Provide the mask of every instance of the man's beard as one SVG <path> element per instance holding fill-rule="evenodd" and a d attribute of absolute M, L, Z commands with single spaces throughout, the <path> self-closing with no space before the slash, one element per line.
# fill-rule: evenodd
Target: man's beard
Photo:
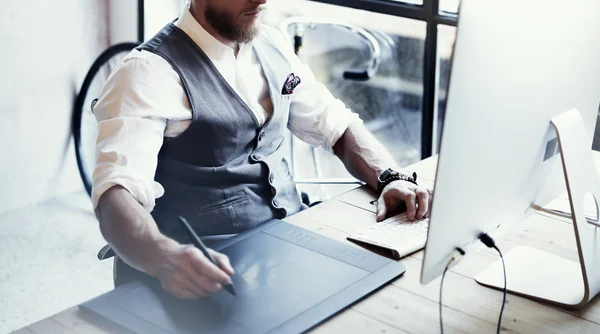
<path fill-rule="evenodd" d="M 219 12 L 218 10 L 214 9 L 210 2 L 208 2 L 205 12 L 205 19 L 220 35 L 228 40 L 243 43 L 247 43 L 254 39 L 259 34 L 258 24 L 253 24 L 247 28 L 233 23 L 233 18 L 226 13 Z"/>

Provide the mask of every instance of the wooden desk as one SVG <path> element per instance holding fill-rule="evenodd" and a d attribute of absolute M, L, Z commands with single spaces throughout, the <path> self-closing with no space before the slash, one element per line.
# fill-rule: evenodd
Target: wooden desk
<path fill-rule="evenodd" d="M 440 278 L 425 286 L 419 283 L 423 255 L 421 251 L 401 260 L 408 267 L 405 275 L 384 288 L 316 328 L 312 333 L 439 333 L 438 303 Z M 447 332 L 495 333 L 503 293 L 477 285 L 474 279 L 476 275 L 498 258 L 496 252 L 483 247 L 476 252 L 470 254 L 448 272 L 444 286 L 444 327 Z M 561 310 L 509 294 L 503 317 L 504 333 L 600 333 L 600 307 L 598 297 L 591 301 L 583 310 L 575 311 Z M 358 188 L 286 219 L 288 222 L 356 246 L 345 239 L 348 233 L 375 222 L 374 206 L 368 203 L 375 195 L 366 188 Z M 556 218 L 543 214 L 535 214 L 513 231 L 496 241 L 504 254 L 517 245 L 528 245 L 577 261 L 573 229 L 569 220 Z M 21 329 L 16 333 L 128 333 L 121 328 L 82 312 L 75 307 Z M 420 162 L 409 168 L 418 172 L 420 180 L 434 180 L 437 161 L 435 157 Z M 464 203 L 464 211 L 468 211 L 468 203 Z M 559 281 L 556 288 L 560 289 Z"/>

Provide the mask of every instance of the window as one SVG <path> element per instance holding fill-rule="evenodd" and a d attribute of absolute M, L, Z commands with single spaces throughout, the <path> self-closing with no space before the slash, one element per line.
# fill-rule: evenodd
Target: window
<path fill-rule="evenodd" d="M 439 11 L 442 13 L 450 13 L 457 14 L 460 1 L 461 0 L 440 0 L 439 7 Z"/>
<path fill-rule="evenodd" d="M 299 57 L 310 66 L 319 81 L 327 87 L 335 97 L 341 100 L 353 111 L 359 114 L 367 128 L 387 146 L 399 163 L 406 166 L 421 159 L 421 103 L 423 91 L 422 75 L 425 27 L 424 22 L 387 15 L 299 0 L 291 10 L 284 11 L 288 17 L 302 15 L 303 19 L 335 21 L 347 24 L 356 29 L 365 29 L 365 33 L 374 40 L 380 52 L 378 69 L 366 81 L 354 80 L 347 75 L 349 71 L 363 71 L 369 69 L 374 60 L 373 52 L 368 39 L 342 25 L 322 24 L 289 24 L 287 32 L 291 40 L 298 29 L 303 30 L 302 47 L 298 53 Z M 279 27 L 279 22 L 272 21 L 268 23 Z"/>
<path fill-rule="evenodd" d="M 279 29 L 288 36 L 292 45 L 295 35 L 302 35 L 302 45 L 297 54 L 313 71 L 318 81 L 324 84 L 336 98 L 340 99 L 353 111 L 359 114 L 365 125 L 388 149 L 401 166 L 420 161 L 421 154 L 424 42 L 426 31 L 426 23 L 422 21 L 309 1 L 273 1 L 264 18 L 265 23 Z M 295 178 L 329 178 L 350 177 L 337 158 L 320 149 L 314 150 L 299 140 L 289 138 L 293 148 L 289 156 Z M 326 198 L 346 189 L 342 186 L 326 186 Z M 349 75 L 368 72 L 369 80 L 357 80 Z M 376 57 L 376 71 L 369 72 Z M 378 50 L 379 56 L 375 57 L 374 49 Z"/>
<path fill-rule="evenodd" d="M 146 39 L 147 39 L 153 36 L 159 31 L 169 22 L 170 22 L 180 15 L 185 0 L 164 0 L 160 1 L 144 1 L 144 14 L 145 18 L 144 35 Z"/>
<path fill-rule="evenodd" d="M 456 27 L 443 25 L 438 25 L 438 43 L 437 47 L 438 53 L 436 89 L 436 94 L 437 108 L 434 113 L 433 142 L 432 153 L 438 153 L 441 139 L 442 125 L 445 114 L 450 75 L 451 61 L 451 57 L 454 49 L 454 45 L 456 34 Z"/>
<path fill-rule="evenodd" d="M 407 1 L 393 0 L 317 0 L 311 1 L 291 0 L 285 1 L 277 0 L 270 3 L 279 8 L 280 18 L 293 15 L 302 15 L 307 17 L 332 18 L 357 25 L 367 30 L 385 34 L 394 41 L 398 52 L 396 60 L 399 64 L 395 84 L 401 83 L 404 90 L 401 103 L 402 107 L 413 106 L 422 116 L 416 120 L 421 124 L 421 132 L 411 131 L 412 135 L 420 136 L 420 145 L 413 146 L 421 151 L 421 159 L 437 153 L 437 144 L 445 110 L 445 99 L 447 87 L 450 54 L 452 49 L 460 0 L 411 0 Z M 420 57 L 412 53 L 412 60 L 408 60 L 406 52 L 411 53 L 418 38 L 421 49 Z M 364 55 L 365 50 L 359 51 L 358 46 L 346 48 L 347 53 L 351 49 L 355 59 L 360 54 Z M 378 82 L 382 84 L 389 76 L 377 77 L 363 86 Z M 327 88 L 338 93 L 342 86 L 347 87 L 353 84 L 339 84 Z M 339 98 L 351 105 L 358 95 L 351 95 L 347 101 L 342 94 Z M 342 38 L 335 37 L 332 44 L 341 43 Z M 312 67 L 318 65 L 306 60 Z M 364 117 L 373 116 L 365 111 Z M 395 83 L 387 81 L 391 88 Z M 412 90 L 413 94 L 408 94 L 408 90 Z M 415 85 L 419 80 L 420 84 Z"/>

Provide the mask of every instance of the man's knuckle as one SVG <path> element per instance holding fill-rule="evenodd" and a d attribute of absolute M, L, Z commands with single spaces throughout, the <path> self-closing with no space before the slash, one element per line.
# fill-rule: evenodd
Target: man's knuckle
<path fill-rule="evenodd" d="M 175 265 L 175 270 L 176 272 L 180 272 L 184 270 L 188 265 L 190 262 L 190 257 L 187 256 L 182 254 L 177 260 L 176 264 Z"/>
<path fill-rule="evenodd" d="M 193 248 L 189 247 L 186 247 L 182 252 L 178 260 L 178 264 L 188 263 L 191 262 L 191 261 L 194 256 L 194 252 Z"/>
<path fill-rule="evenodd" d="M 185 256 L 191 259 L 192 258 L 196 257 L 198 251 L 195 247 L 191 246 L 189 246 L 185 248 L 184 251 Z"/>
<path fill-rule="evenodd" d="M 396 189 L 396 195 L 402 197 L 406 197 L 406 196 L 413 192 L 406 188 L 400 188 Z"/>

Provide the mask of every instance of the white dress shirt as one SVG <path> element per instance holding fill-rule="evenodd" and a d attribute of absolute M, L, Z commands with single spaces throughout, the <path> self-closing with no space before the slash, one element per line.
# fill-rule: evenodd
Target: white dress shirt
<path fill-rule="evenodd" d="M 94 210 L 102 194 L 114 185 L 120 185 L 127 189 L 146 210 L 152 211 L 156 199 L 164 194 L 164 188 L 154 180 L 159 151 L 163 142 L 163 137 L 174 137 L 183 132 L 191 123 L 191 108 L 180 78 L 168 62 L 161 57 L 150 52 L 133 50 L 109 77 L 94 108 L 99 130 L 96 150 L 97 162 L 93 175 L 92 201 Z M 348 110 L 340 100 L 334 98 L 324 85 L 317 83 L 310 68 L 302 63 L 294 53 L 292 47 L 277 29 L 262 25 L 262 32 L 279 47 L 292 66 L 292 72 L 302 80 L 292 95 L 288 127 L 298 138 L 314 146 L 322 146 L 331 153 L 333 146 L 352 122 L 360 121 L 358 115 Z M 187 34 L 204 51 L 227 82 L 250 108 L 262 125 L 273 112 L 267 84 L 260 65 L 250 43 L 241 45 L 237 57 L 232 48 L 220 42 L 206 31 L 185 8 L 175 24 Z"/>

